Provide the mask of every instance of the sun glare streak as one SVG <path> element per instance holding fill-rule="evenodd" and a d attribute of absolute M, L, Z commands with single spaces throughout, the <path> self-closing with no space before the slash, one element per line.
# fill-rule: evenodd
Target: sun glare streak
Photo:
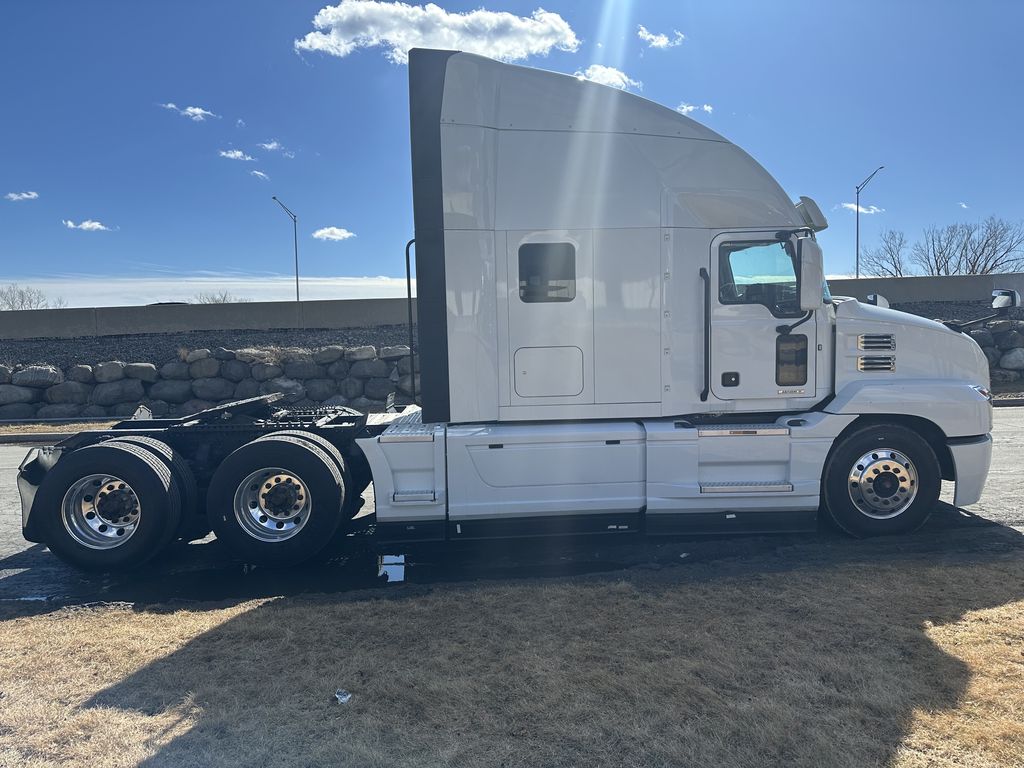
<path fill-rule="evenodd" d="M 609 162 L 608 153 L 611 147 L 611 140 L 607 133 L 615 123 L 617 107 L 623 97 L 610 94 L 605 86 L 582 83 L 581 94 L 573 124 L 587 131 L 569 135 L 561 192 L 558 198 L 561 202 L 557 221 L 565 228 L 573 227 L 572 210 L 578 207 L 581 195 L 586 195 L 593 205 L 598 205 L 605 195 Z M 620 33 L 622 29 L 630 28 L 633 0 L 605 0 L 601 8 L 596 40 L 602 49 L 605 66 L 622 67 L 626 46 L 626 37 Z"/>

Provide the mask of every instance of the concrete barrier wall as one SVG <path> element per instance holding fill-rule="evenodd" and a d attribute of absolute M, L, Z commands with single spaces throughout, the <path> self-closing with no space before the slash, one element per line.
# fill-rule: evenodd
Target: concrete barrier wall
<path fill-rule="evenodd" d="M 406 299 L 355 299 L 294 302 L 259 302 L 228 304 L 163 305 L 46 310 L 0 311 L 0 339 L 73 338 L 88 336 L 113 336 L 134 334 L 224 330 L 339 329 L 406 324 L 408 317 Z"/>
<path fill-rule="evenodd" d="M 198 331 L 298 329 L 341 329 L 405 324 L 407 320 L 406 300 L 402 299 L 354 299 L 293 302 L 263 302 L 199 305 L 164 305 L 16 311 L 0 311 L 0 340 L 59 338 Z M 870 293 L 879 293 L 894 304 L 929 302 L 956 302 L 989 300 L 993 288 L 1012 288 L 1024 294 L 1024 273 L 973 276 L 837 279 L 829 280 L 832 294 L 864 299 Z"/>
<path fill-rule="evenodd" d="M 869 294 L 881 294 L 892 304 L 934 302 L 990 301 L 993 288 L 1015 289 L 1024 296 L 1024 273 L 1006 273 L 991 275 L 936 276 L 920 276 L 892 278 L 828 279 L 832 295 L 849 296 L 862 300 Z"/>

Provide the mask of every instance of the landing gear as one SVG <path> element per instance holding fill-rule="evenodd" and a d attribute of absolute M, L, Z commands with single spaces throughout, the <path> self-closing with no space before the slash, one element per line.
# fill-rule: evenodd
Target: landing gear
<path fill-rule="evenodd" d="M 823 509 L 841 529 L 854 536 L 863 537 L 910 532 L 921 526 L 927 519 L 937 503 L 941 484 L 941 472 L 939 463 L 930 445 L 918 434 L 902 426 L 890 425 L 871 425 L 854 432 L 838 445 L 826 463 L 822 484 Z"/>

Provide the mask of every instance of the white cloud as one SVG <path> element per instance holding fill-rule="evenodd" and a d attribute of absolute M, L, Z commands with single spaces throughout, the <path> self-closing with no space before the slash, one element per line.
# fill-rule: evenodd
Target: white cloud
<path fill-rule="evenodd" d="M 966 203 L 961 201 L 957 204 L 963 209 L 968 209 L 969 207 Z"/>
<path fill-rule="evenodd" d="M 39 195 L 36 191 L 26 191 L 25 192 L 13 193 L 15 192 L 8 193 L 4 196 L 6 200 L 13 201 L 25 201 L 38 199 Z"/>
<path fill-rule="evenodd" d="M 676 108 L 676 111 L 682 114 L 687 115 L 697 110 L 701 110 L 708 114 L 712 113 L 714 108 L 711 104 L 704 104 L 700 106 L 689 104 L 685 102 L 681 102 Z"/>
<path fill-rule="evenodd" d="M 239 128 L 244 128 L 247 126 L 246 125 L 245 121 L 240 118 L 236 120 L 236 127 Z"/>
<path fill-rule="evenodd" d="M 667 35 L 663 33 L 656 34 L 648 31 L 644 25 L 639 25 L 637 34 L 640 39 L 648 44 L 650 48 L 664 49 L 678 46 L 685 40 L 685 36 L 677 30 L 673 30 L 673 35 L 671 38 Z"/>
<path fill-rule="evenodd" d="M 872 205 L 865 207 L 860 205 L 860 213 L 865 214 L 876 214 L 885 212 L 885 209 Z M 841 207 L 851 211 L 856 212 L 858 207 L 855 203 L 842 203 Z"/>
<path fill-rule="evenodd" d="M 619 69 L 598 64 L 592 64 L 582 71 L 574 72 L 577 78 L 584 79 L 623 90 L 630 88 L 642 89 L 642 83 L 631 78 Z"/>
<path fill-rule="evenodd" d="M 175 103 L 160 103 L 161 107 L 175 112 L 196 122 L 202 122 L 209 118 L 219 118 L 219 116 L 210 111 L 200 107 L 190 106 L 183 108 L 179 108 Z"/>
<path fill-rule="evenodd" d="M 62 222 L 68 229 L 77 229 L 85 231 L 111 231 L 111 228 L 104 225 L 100 222 L 88 219 L 77 224 L 70 220 L 62 220 Z"/>
<path fill-rule="evenodd" d="M 295 157 L 295 152 L 288 149 L 280 142 L 276 139 L 272 139 L 268 141 L 256 145 L 268 152 L 280 152 L 283 157 L 291 159 Z"/>
<path fill-rule="evenodd" d="M 346 229 L 332 226 L 323 228 L 316 231 L 312 235 L 315 239 L 327 241 L 342 241 L 356 236 L 354 233 Z"/>
<path fill-rule="evenodd" d="M 571 27 L 559 14 L 537 9 L 528 17 L 479 9 L 463 13 L 452 13 L 432 3 L 422 6 L 398 2 L 379 2 L 375 0 L 343 0 L 339 4 L 322 8 L 313 19 L 314 31 L 294 41 L 296 51 L 313 51 L 343 57 L 360 48 L 382 47 L 387 58 L 396 63 L 408 63 L 408 49 L 416 47 L 460 50 L 484 55 L 504 61 L 518 61 L 534 55 L 545 55 L 553 49 L 574 52 L 579 48 L 579 41 Z"/>
<path fill-rule="evenodd" d="M 233 149 L 231 150 L 220 150 L 218 154 L 220 156 L 228 159 L 246 161 L 255 161 L 255 158 L 237 149 Z"/>
<path fill-rule="evenodd" d="M 258 170 L 253 170 L 249 172 L 251 175 L 265 181 L 269 181 L 269 176 L 263 172 Z"/>

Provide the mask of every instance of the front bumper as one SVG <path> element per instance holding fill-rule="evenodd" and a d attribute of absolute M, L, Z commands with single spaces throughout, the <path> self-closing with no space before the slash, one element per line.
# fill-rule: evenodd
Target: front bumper
<path fill-rule="evenodd" d="M 990 433 L 977 437 L 953 439 L 949 440 L 948 444 L 953 460 L 955 472 L 955 486 L 954 505 L 960 507 L 975 503 L 980 500 L 991 462 L 992 442 Z"/>

